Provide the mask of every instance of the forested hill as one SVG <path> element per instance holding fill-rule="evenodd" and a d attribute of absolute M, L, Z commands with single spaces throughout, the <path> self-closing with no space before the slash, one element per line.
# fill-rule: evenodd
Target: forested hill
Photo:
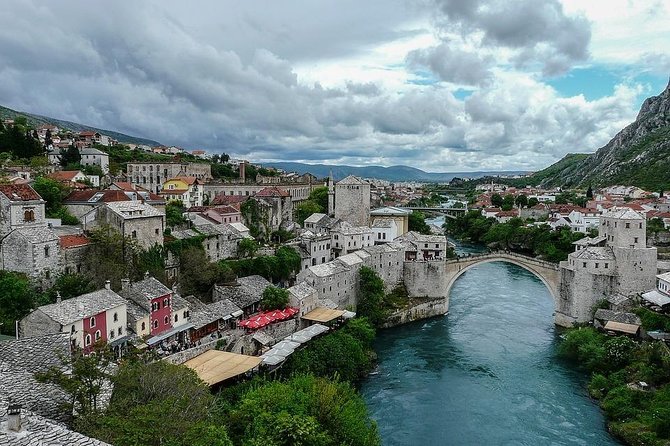
<path fill-rule="evenodd" d="M 36 127 L 46 124 L 51 124 L 61 128 L 77 132 L 86 130 L 98 132 L 109 136 L 123 143 L 145 144 L 151 146 L 157 146 L 161 145 L 158 141 L 132 136 L 117 132 L 93 127 L 77 123 L 39 115 L 21 112 L 0 106 L 0 120 L 5 119 L 14 119 L 19 116 L 26 116 L 29 126 Z"/>
<path fill-rule="evenodd" d="M 634 185 L 651 191 L 670 190 L 670 82 L 665 90 L 659 95 L 645 100 L 635 121 L 622 130 L 607 144 L 592 154 L 570 154 L 551 166 L 525 179 L 527 184 L 537 184 L 545 186 L 602 186 L 616 184 Z"/>

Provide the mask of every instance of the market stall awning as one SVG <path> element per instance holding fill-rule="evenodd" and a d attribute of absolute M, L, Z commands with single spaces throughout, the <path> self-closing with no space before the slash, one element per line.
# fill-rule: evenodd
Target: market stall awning
<path fill-rule="evenodd" d="M 630 334 L 635 334 L 639 331 L 640 326 L 636 324 L 630 324 L 612 321 L 608 321 L 605 326 L 604 329 L 608 331 L 612 331 Z"/>
<path fill-rule="evenodd" d="M 343 316 L 345 312 L 343 310 L 331 309 L 323 307 L 319 307 L 302 316 L 303 319 L 322 323 L 326 323 L 336 319 Z"/>
<path fill-rule="evenodd" d="M 161 341 L 168 338 L 173 335 L 180 332 L 193 328 L 193 324 L 189 324 L 181 325 L 177 327 L 174 327 L 171 329 L 158 335 L 149 338 L 146 342 L 150 347 Z"/>
<path fill-rule="evenodd" d="M 188 367 L 194 370 L 202 380 L 211 386 L 237 376 L 241 375 L 258 366 L 261 362 L 263 358 L 238 354 L 216 350 L 210 350 L 184 363 Z"/>
<path fill-rule="evenodd" d="M 657 291 L 658 290 L 652 290 L 641 295 L 644 300 L 660 307 L 666 306 L 666 305 L 670 304 L 670 297 Z"/>

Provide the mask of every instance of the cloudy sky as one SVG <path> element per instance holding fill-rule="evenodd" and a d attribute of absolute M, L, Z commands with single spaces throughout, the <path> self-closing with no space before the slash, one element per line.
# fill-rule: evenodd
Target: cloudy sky
<path fill-rule="evenodd" d="M 189 148 L 228 153 L 256 161 L 289 160 L 316 163 L 411 165 L 428 171 L 535 170 L 546 166 L 570 152 L 590 152 L 606 143 L 616 132 L 634 119 L 643 99 L 664 90 L 670 74 L 670 0 L 412 0 L 322 0 L 102 1 L 4 0 L 0 9 L 0 104 L 14 109 L 70 120 Z"/>

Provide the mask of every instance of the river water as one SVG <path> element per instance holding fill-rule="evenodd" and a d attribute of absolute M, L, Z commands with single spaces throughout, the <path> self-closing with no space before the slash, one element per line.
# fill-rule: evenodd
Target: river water
<path fill-rule="evenodd" d="M 449 315 L 379 332 L 375 347 L 379 357 L 378 373 L 369 377 L 363 384 L 361 390 L 373 418 L 377 421 L 384 445 L 611 445 L 618 444 L 607 432 L 601 410 L 588 397 L 585 388 L 587 377 L 555 357 L 559 337 L 553 323 L 553 301 L 548 291 L 539 279 L 519 266 L 501 262 L 478 265 L 464 273 L 451 289 Z M 459 252 L 469 249 L 461 246 Z"/>

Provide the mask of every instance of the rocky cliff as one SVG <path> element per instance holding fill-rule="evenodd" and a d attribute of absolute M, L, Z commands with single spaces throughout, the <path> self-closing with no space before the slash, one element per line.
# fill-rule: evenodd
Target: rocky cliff
<path fill-rule="evenodd" d="M 607 144 L 588 156 L 570 154 L 555 164 L 531 176 L 531 182 L 544 185 L 575 186 L 585 186 L 590 184 L 596 186 L 616 184 L 634 185 L 651 190 L 670 189 L 670 82 L 665 90 L 659 95 L 645 100 L 635 121 L 622 130 Z"/>

